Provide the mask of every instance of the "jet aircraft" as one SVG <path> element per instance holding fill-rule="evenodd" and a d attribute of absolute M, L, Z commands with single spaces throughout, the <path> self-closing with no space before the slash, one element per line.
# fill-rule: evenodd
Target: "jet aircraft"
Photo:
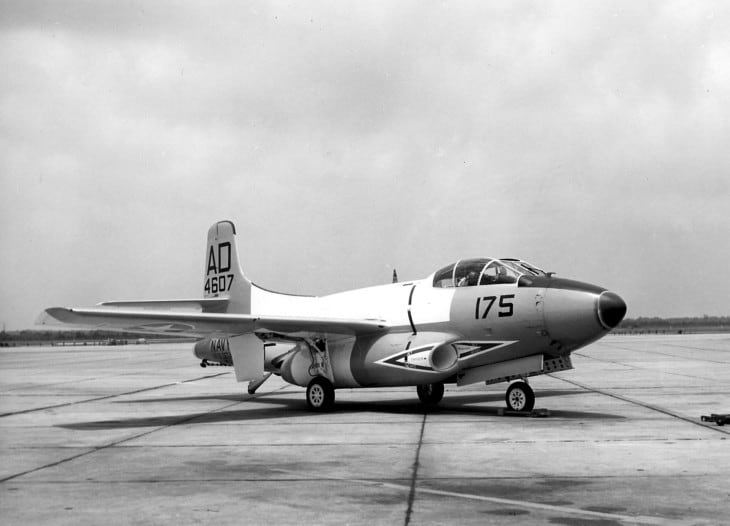
<path fill-rule="evenodd" d="M 393 386 L 416 386 L 417 395 L 424 404 L 437 404 L 443 397 L 445 383 L 460 386 L 476 383 L 509 382 L 505 397 L 507 408 L 516 411 L 531 411 L 536 398 L 527 377 L 572 369 L 571 353 L 609 333 L 625 316 L 626 305 L 620 296 L 596 285 L 556 277 L 525 261 L 513 258 L 463 259 L 444 267 L 424 279 L 397 282 L 318 297 L 283 294 L 267 290 L 249 281 L 240 266 L 235 227 L 231 221 L 220 221 L 210 227 L 207 238 L 202 299 L 105 302 L 91 308 L 48 308 L 38 322 L 161 334 L 175 334 L 199 337 L 193 351 L 202 366 L 214 365 L 233 366 L 237 381 L 249 381 L 249 392 L 255 391 L 272 373 L 295 385 L 306 387 L 306 402 L 312 410 L 332 409 L 336 389 Z"/>

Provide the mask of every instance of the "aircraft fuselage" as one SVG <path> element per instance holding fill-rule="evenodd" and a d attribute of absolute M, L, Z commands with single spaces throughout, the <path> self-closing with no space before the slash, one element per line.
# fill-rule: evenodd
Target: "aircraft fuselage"
<path fill-rule="evenodd" d="M 431 285 L 432 276 L 423 280 L 372 287 L 318 298 L 302 297 L 286 297 L 286 314 L 331 317 L 346 311 L 349 317 L 384 320 L 389 326 L 388 331 L 358 336 L 338 335 L 327 338 L 327 356 L 334 388 L 430 384 L 436 382 L 458 382 L 460 371 L 541 354 L 548 360 L 561 357 L 607 333 L 611 327 L 601 316 L 601 298 L 613 294 L 593 285 L 551 277 L 523 278 L 515 283 L 464 287 L 436 288 Z M 311 344 L 302 342 L 293 349 L 288 349 L 278 361 L 274 355 L 267 357 L 268 370 L 281 374 L 289 382 L 306 387 L 314 375 Z M 252 309 L 258 307 L 255 285 L 252 294 Z M 268 339 L 279 341 L 293 340 L 272 335 Z"/>

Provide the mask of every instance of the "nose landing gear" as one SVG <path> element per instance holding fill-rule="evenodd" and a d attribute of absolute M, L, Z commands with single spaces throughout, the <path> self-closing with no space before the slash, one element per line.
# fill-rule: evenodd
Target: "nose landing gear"
<path fill-rule="evenodd" d="M 529 412 L 534 408 L 535 396 L 533 391 L 527 382 L 523 381 L 515 381 L 507 389 L 505 398 L 508 409 L 520 412 Z"/>

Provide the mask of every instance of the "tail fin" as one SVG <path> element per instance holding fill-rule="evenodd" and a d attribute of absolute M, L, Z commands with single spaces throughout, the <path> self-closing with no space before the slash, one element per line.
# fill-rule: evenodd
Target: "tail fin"
<path fill-rule="evenodd" d="M 226 312 L 232 313 L 251 314 L 251 282 L 245 277 L 239 262 L 235 239 L 236 232 L 235 225 L 230 221 L 220 221 L 210 227 L 208 231 L 204 283 L 204 298 L 220 298 L 229 300 Z"/>

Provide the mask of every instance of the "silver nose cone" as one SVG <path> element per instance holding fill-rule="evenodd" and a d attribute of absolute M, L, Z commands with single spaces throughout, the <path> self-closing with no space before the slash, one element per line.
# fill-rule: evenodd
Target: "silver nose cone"
<path fill-rule="evenodd" d="M 617 326 L 622 320 L 626 314 L 627 306 L 623 299 L 615 293 L 606 291 L 600 295 L 597 306 L 598 316 L 599 320 L 604 327 L 609 330 Z"/>

